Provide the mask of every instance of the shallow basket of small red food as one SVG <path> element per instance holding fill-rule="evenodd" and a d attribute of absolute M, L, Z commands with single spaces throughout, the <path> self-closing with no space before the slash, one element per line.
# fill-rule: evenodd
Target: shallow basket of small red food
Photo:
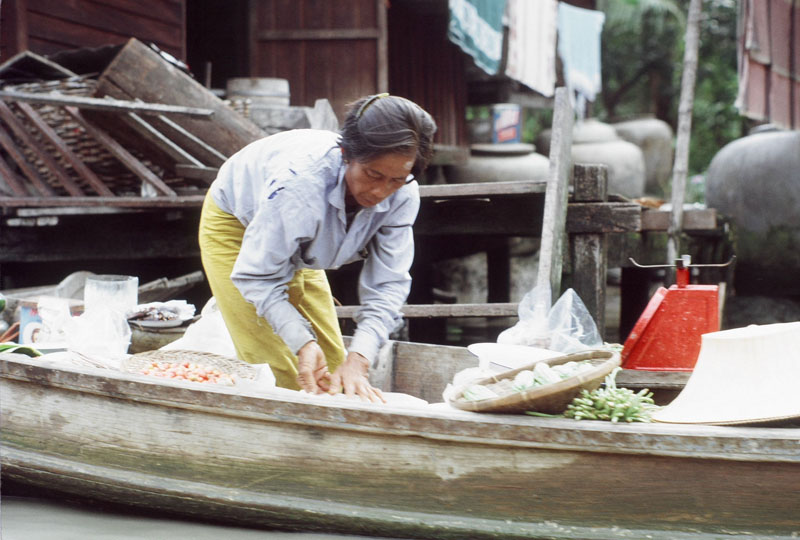
<path fill-rule="evenodd" d="M 454 391 L 448 401 L 451 406 L 465 411 L 497 413 L 521 413 L 533 411 L 549 414 L 561 414 L 582 390 L 592 391 L 600 386 L 607 375 L 620 365 L 621 361 L 619 354 L 611 351 L 603 350 L 590 350 L 541 360 L 479 380 L 473 381 Z M 571 362 L 586 364 L 584 369 L 559 381 L 522 390 L 515 389 L 514 381 L 521 372 L 535 369 L 536 365 L 559 366 Z M 475 398 L 474 386 L 489 391 L 486 398 Z"/>
<path fill-rule="evenodd" d="M 235 385 L 237 380 L 250 379 L 256 379 L 256 368 L 251 365 L 237 359 L 206 352 L 183 350 L 155 350 L 136 354 L 129 357 L 122 362 L 122 369 L 127 372 L 180 381 L 229 385 Z"/>

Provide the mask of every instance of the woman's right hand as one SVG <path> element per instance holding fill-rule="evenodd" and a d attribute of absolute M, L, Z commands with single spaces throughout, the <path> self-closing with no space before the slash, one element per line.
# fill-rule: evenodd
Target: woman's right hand
<path fill-rule="evenodd" d="M 334 372 L 331 376 L 329 393 L 336 394 L 343 391 L 347 397 L 351 398 L 355 396 L 359 398 L 363 401 L 378 403 L 387 403 L 381 391 L 371 385 L 368 378 L 368 374 L 370 363 L 368 359 L 356 352 L 349 352 L 345 360 Z"/>
<path fill-rule="evenodd" d="M 307 392 L 314 394 L 318 394 L 328 392 L 330 385 L 330 375 L 324 353 L 316 341 L 310 341 L 297 352 L 298 362 L 298 370 L 297 381 L 300 387 Z"/>

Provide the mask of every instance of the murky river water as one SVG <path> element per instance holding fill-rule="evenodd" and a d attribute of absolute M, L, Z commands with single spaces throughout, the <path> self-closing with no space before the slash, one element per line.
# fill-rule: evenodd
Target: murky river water
<path fill-rule="evenodd" d="M 0 539 L 5 540 L 368 540 L 368 537 L 328 534 L 279 532 L 200 523 L 156 516 L 145 516 L 120 511 L 96 510 L 86 505 L 60 502 L 56 500 L 36 497 L 8 496 L 4 494 L 0 500 Z"/>

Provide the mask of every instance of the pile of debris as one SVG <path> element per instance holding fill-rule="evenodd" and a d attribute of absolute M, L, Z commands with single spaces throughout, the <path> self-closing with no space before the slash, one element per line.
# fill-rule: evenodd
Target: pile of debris
<path fill-rule="evenodd" d="M 249 143 L 272 132 L 293 127 L 271 129 L 255 121 L 194 79 L 184 64 L 152 46 L 131 38 L 125 45 L 67 51 L 46 58 L 26 51 L 0 65 L 0 207 L 45 206 L 196 206 L 225 159 Z"/>

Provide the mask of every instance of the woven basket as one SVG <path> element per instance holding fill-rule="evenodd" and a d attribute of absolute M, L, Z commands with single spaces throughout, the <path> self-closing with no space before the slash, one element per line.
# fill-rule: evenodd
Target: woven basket
<path fill-rule="evenodd" d="M 142 369 L 154 362 L 178 363 L 187 361 L 205 367 L 217 369 L 222 372 L 240 379 L 255 379 L 257 372 L 254 366 L 237 359 L 210 353 L 177 349 L 175 350 L 157 350 L 140 353 L 128 357 L 122 364 L 122 370 L 131 373 L 140 373 Z"/>
<path fill-rule="evenodd" d="M 550 414 L 561 414 L 572 401 L 584 389 L 591 391 L 599 387 L 607 375 L 622 363 L 619 354 L 608 351 L 595 350 L 542 360 L 480 380 L 472 382 L 467 385 L 479 384 L 485 386 L 499 395 L 495 398 L 475 401 L 464 400 L 463 393 L 464 388 L 458 389 L 448 401 L 453 407 L 463 410 L 478 412 L 505 413 L 523 413 L 527 411 L 535 411 Z M 540 361 L 552 366 L 563 364 L 572 361 L 578 362 L 589 360 L 594 367 L 558 382 L 536 387 L 519 393 L 512 389 L 513 380 L 519 372 L 532 369 Z"/>

